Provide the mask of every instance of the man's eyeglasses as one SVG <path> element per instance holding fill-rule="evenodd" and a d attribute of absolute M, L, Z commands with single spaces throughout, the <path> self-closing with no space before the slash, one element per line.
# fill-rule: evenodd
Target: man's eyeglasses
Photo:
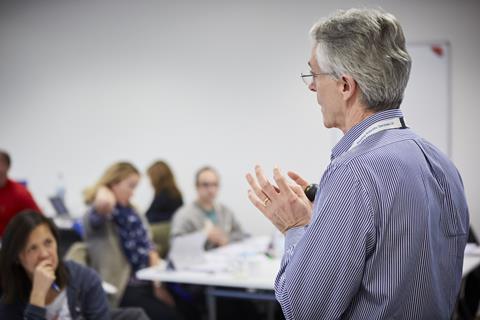
<path fill-rule="evenodd" d="M 324 72 L 318 73 L 313 73 L 311 70 L 308 74 L 301 73 L 301 78 L 304 83 L 308 86 L 310 86 L 313 82 L 315 76 L 326 75 L 330 75 L 331 73 Z"/>
<path fill-rule="evenodd" d="M 220 185 L 218 183 L 214 182 L 202 182 L 198 183 L 198 186 L 204 188 L 208 188 L 212 187 L 216 188 Z"/>

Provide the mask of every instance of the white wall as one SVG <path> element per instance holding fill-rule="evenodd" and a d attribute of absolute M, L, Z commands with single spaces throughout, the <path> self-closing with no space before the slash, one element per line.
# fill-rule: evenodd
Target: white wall
<path fill-rule="evenodd" d="M 204 2 L 194 1 L 170 3 L 157 1 L 32 1 L 0 9 L 0 148 L 8 149 L 13 158 L 12 177 L 25 178 L 38 201 L 49 212 L 46 196 L 54 192 L 56 174 L 63 171 L 67 184 L 67 202 L 76 213 L 84 211 L 81 199 L 81 189 L 94 182 L 108 165 L 117 160 L 131 160 L 143 171 L 154 159 L 165 159 L 172 165 L 187 201 L 194 199 L 193 174 L 204 163 L 217 167 L 222 176 L 221 200 L 236 211 L 242 223 L 254 233 L 270 232 L 271 226 L 247 201 L 244 174 L 259 162 L 269 169 L 275 164 L 299 171 L 312 181 L 318 180 L 329 160 L 329 151 L 334 134 L 323 128 L 321 114 L 312 94 L 308 92 L 299 78 L 299 73 L 306 70 L 310 51 L 309 28 L 319 18 L 340 7 L 337 1 L 295 2 Z M 411 1 L 381 1 L 383 8 L 395 14 L 403 24 L 408 41 L 448 40 L 452 43 L 453 129 L 453 158 L 463 176 L 474 226 L 480 232 L 480 185 L 476 162 L 479 144 L 473 131 L 480 112 L 476 96 L 480 39 L 477 34 L 480 29 L 478 1 Z M 152 195 L 147 179 L 143 179 L 134 200 L 142 208 L 147 207 Z M 377 1 L 345 1 L 341 8 L 353 6 L 379 6 Z M 431 78 L 432 94 L 435 95 L 435 79 Z"/>

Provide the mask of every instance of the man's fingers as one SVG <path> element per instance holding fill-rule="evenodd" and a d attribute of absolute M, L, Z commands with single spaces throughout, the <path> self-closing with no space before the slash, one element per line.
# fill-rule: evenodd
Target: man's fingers
<path fill-rule="evenodd" d="M 255 178 L 250 174 L 247 174 L 246 177 L 247 180 L 252 189 L 255 194 L 257 198 L 265 204 L 265 201 L 267 201 L 267 199 L 270 199 L 262 190 Z"/>
<path fill-rule="evenodd" d="M 290 185 L 290 187 L 294 193 L 300 197 L 306 197 L 305 194 L 304 190 L 298 185 L 292 185 L 294 184 Z"/>
<path fill-rule="evenodd" d="M 256 167 L 255 165 L 255 173 L 260 187 L 262 192 L 265 193 L 268 198 L 272 200 L 276 199 L 276 198 L 278 194 L 274 187 L 268 180 L 265 176 L 261 167 L 257 165 Z"/>
<path fill-rule="evenodd" d="M 263 194 L 260 187 L 254 177 L 249 173 L 247 173 L 246 178 L 246 179 L 249 184 L 251 188 L 255 193 L 259 198 Z"/>
<path fill-rule="evenodd" d="M 285 178 L 281 173 L 279 168 L 277 167 L 275 167 L 273 171 L 275 181 L 277 184 L 280 190 L 280 192 L 284 194 L 285 195 L 290 196 L 294 195 L 294 192 L 292 191 Z"/>
<path fill-rule="evenodd" d="M 291 187 L 293 191 L 296 195 L 302 199 L 303 199 L 303 201 L 307 203 L 311 203 L 309 199 L 307 197 L 304 191 L 304 189 L 298 185 L 292 185 Z"/>
<path fill-rule="evenodd" d="M 287 173 L 289 177 L 303 189 L 305 189 L 309 184 L 309 182 L 307 181 L 298 174 L 296 172 L 290 171 Z"/>
<path fill-rule="evenodd" d="M 254 192 L 250 189 L 248 191 L 248 195 L 249 199 L 255 207 L 259 210 L 271 221 L 272 215 L 272 213 L 267 210 L 267 208 L 264 202 L 265 201 L 261 201 Z"/>

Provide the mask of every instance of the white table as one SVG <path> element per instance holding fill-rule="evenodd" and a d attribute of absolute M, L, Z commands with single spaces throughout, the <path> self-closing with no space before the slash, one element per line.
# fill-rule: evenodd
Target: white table
<path fill-rule="evenodd" d="M 165 265 L 143 269 L 137 272 L 137 278 L 147 280 L 159 280 L 165 282 L 170 282 L 192 284 L 230 287 L 251 289 L 274 290 L 274 280 L 280 266 L 280 259 L 274 259 L 265 255 L 268 245 L 269 237 L 254 237 L 239 243 L 232 244 L 228 246 L 210 251 L 205 254 L 206 261 L 198 265 L 194 266 L 189 270 L 165 270 Z"/>
<path fill-rule="evenodd" d="M 477 267 L 480 266 L 480 256 L 478 255 L 467 255 L 467 253 L 464 257 L 464 259 L 462 275 L 464 277 L 473 270 Z"/>
<path fill-rule="evenodd" d="M 480 246 L 477 245 L 473 243 L 468 243 L 466 246 L 463 267 L 463 271 L 462 273 L 464 278 L 469 272 L 470 272 L 480 265 Z"/>
<path fill-rule="evenodd" d="M 210 320 L 216 319 L 216 297 L 227 297 L 241 299 L 250 299 L 271 301 L 269 313 L 269 318 L 273 319 L 273 313 L 276 300 L 274 294 L 274 281 L 280 266 L 280 258 L 274 259 L 269 257 L 265 254 L 267 250 L 270 238 L 265 236 L 263 237 L 255 237 L 217 249 L 209 251 L 205 254 L 205 262 L 195 266 L 190 270 L 166 270 L 165 265 L 143 269 L 137 272 L 137 278 L 145 280 L 203 285 L 207 287 L 206 293 L 207 299 L 208 315 Z M 245 291 L 231 290 L 233 288 L 243 288 Z M 223 289 L 218 287 L 227 287 Z"/>
<path fill-rule="evenodd" d="M 228 246 L 210 251 L 205 254 L 206 262 L 192 268 L 192 270 L 166 270 L 165 265 L 143 269 L 137 272 L 137 278 L 145 280 L 203 285 L 207 287 L 207 303 L 209 314 L 209 319 L 216 319 L 216 297 L 248 298 L 274 301 L 274 281 L 280 266 L 280 258 L 272 259 L 265 255 L 269 241 L 269 237 L 254 237 L 240 243 L 232 244 Z M 480 265 L 480 254 L 465 254 L 462 275 L 463 277 Z M 220 289 L 217 287 L 238 288 L 243 288 L 247 291 L 234 291 L 226 289 Z"/>

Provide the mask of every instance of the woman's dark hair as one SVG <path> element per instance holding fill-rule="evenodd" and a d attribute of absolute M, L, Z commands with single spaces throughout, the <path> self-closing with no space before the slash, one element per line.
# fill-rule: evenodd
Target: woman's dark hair
<path fill-rule="evenodd" d="M 8 304 L 19 302 L 27 302 L 29 298 L 32 285 L 30 280 L 19 259 L 20 254 L 25 247 L 28 237 L 35 228 L 41 225 L 45 225 L 49 228 L 57 243 L 57 257 L 59 254 L 58 250 L 59 236 L 58 230 L 52 220 L 33 210 L 25 210 L 14 217 L 7 226 L 3 235 L 0 253 L 0 283 L 2 294 L 2 302 Z M 56 279 L 55 281 L 58 286 L 62 288 L 68 284 L 68 276 L 67 269 L 59 257 L 57 268 L 55 272 Z"/>
<path fill-rule="evenodd" d="M 156 195 L 160 193 L 165 191 L 174 199 L 182 199 L 181 193 L 176 184 L 174 176 L 170 168 L 166 162 L 162 161 L 156 161 L 148 168 L 147 173 L 150 179 Z"/>

